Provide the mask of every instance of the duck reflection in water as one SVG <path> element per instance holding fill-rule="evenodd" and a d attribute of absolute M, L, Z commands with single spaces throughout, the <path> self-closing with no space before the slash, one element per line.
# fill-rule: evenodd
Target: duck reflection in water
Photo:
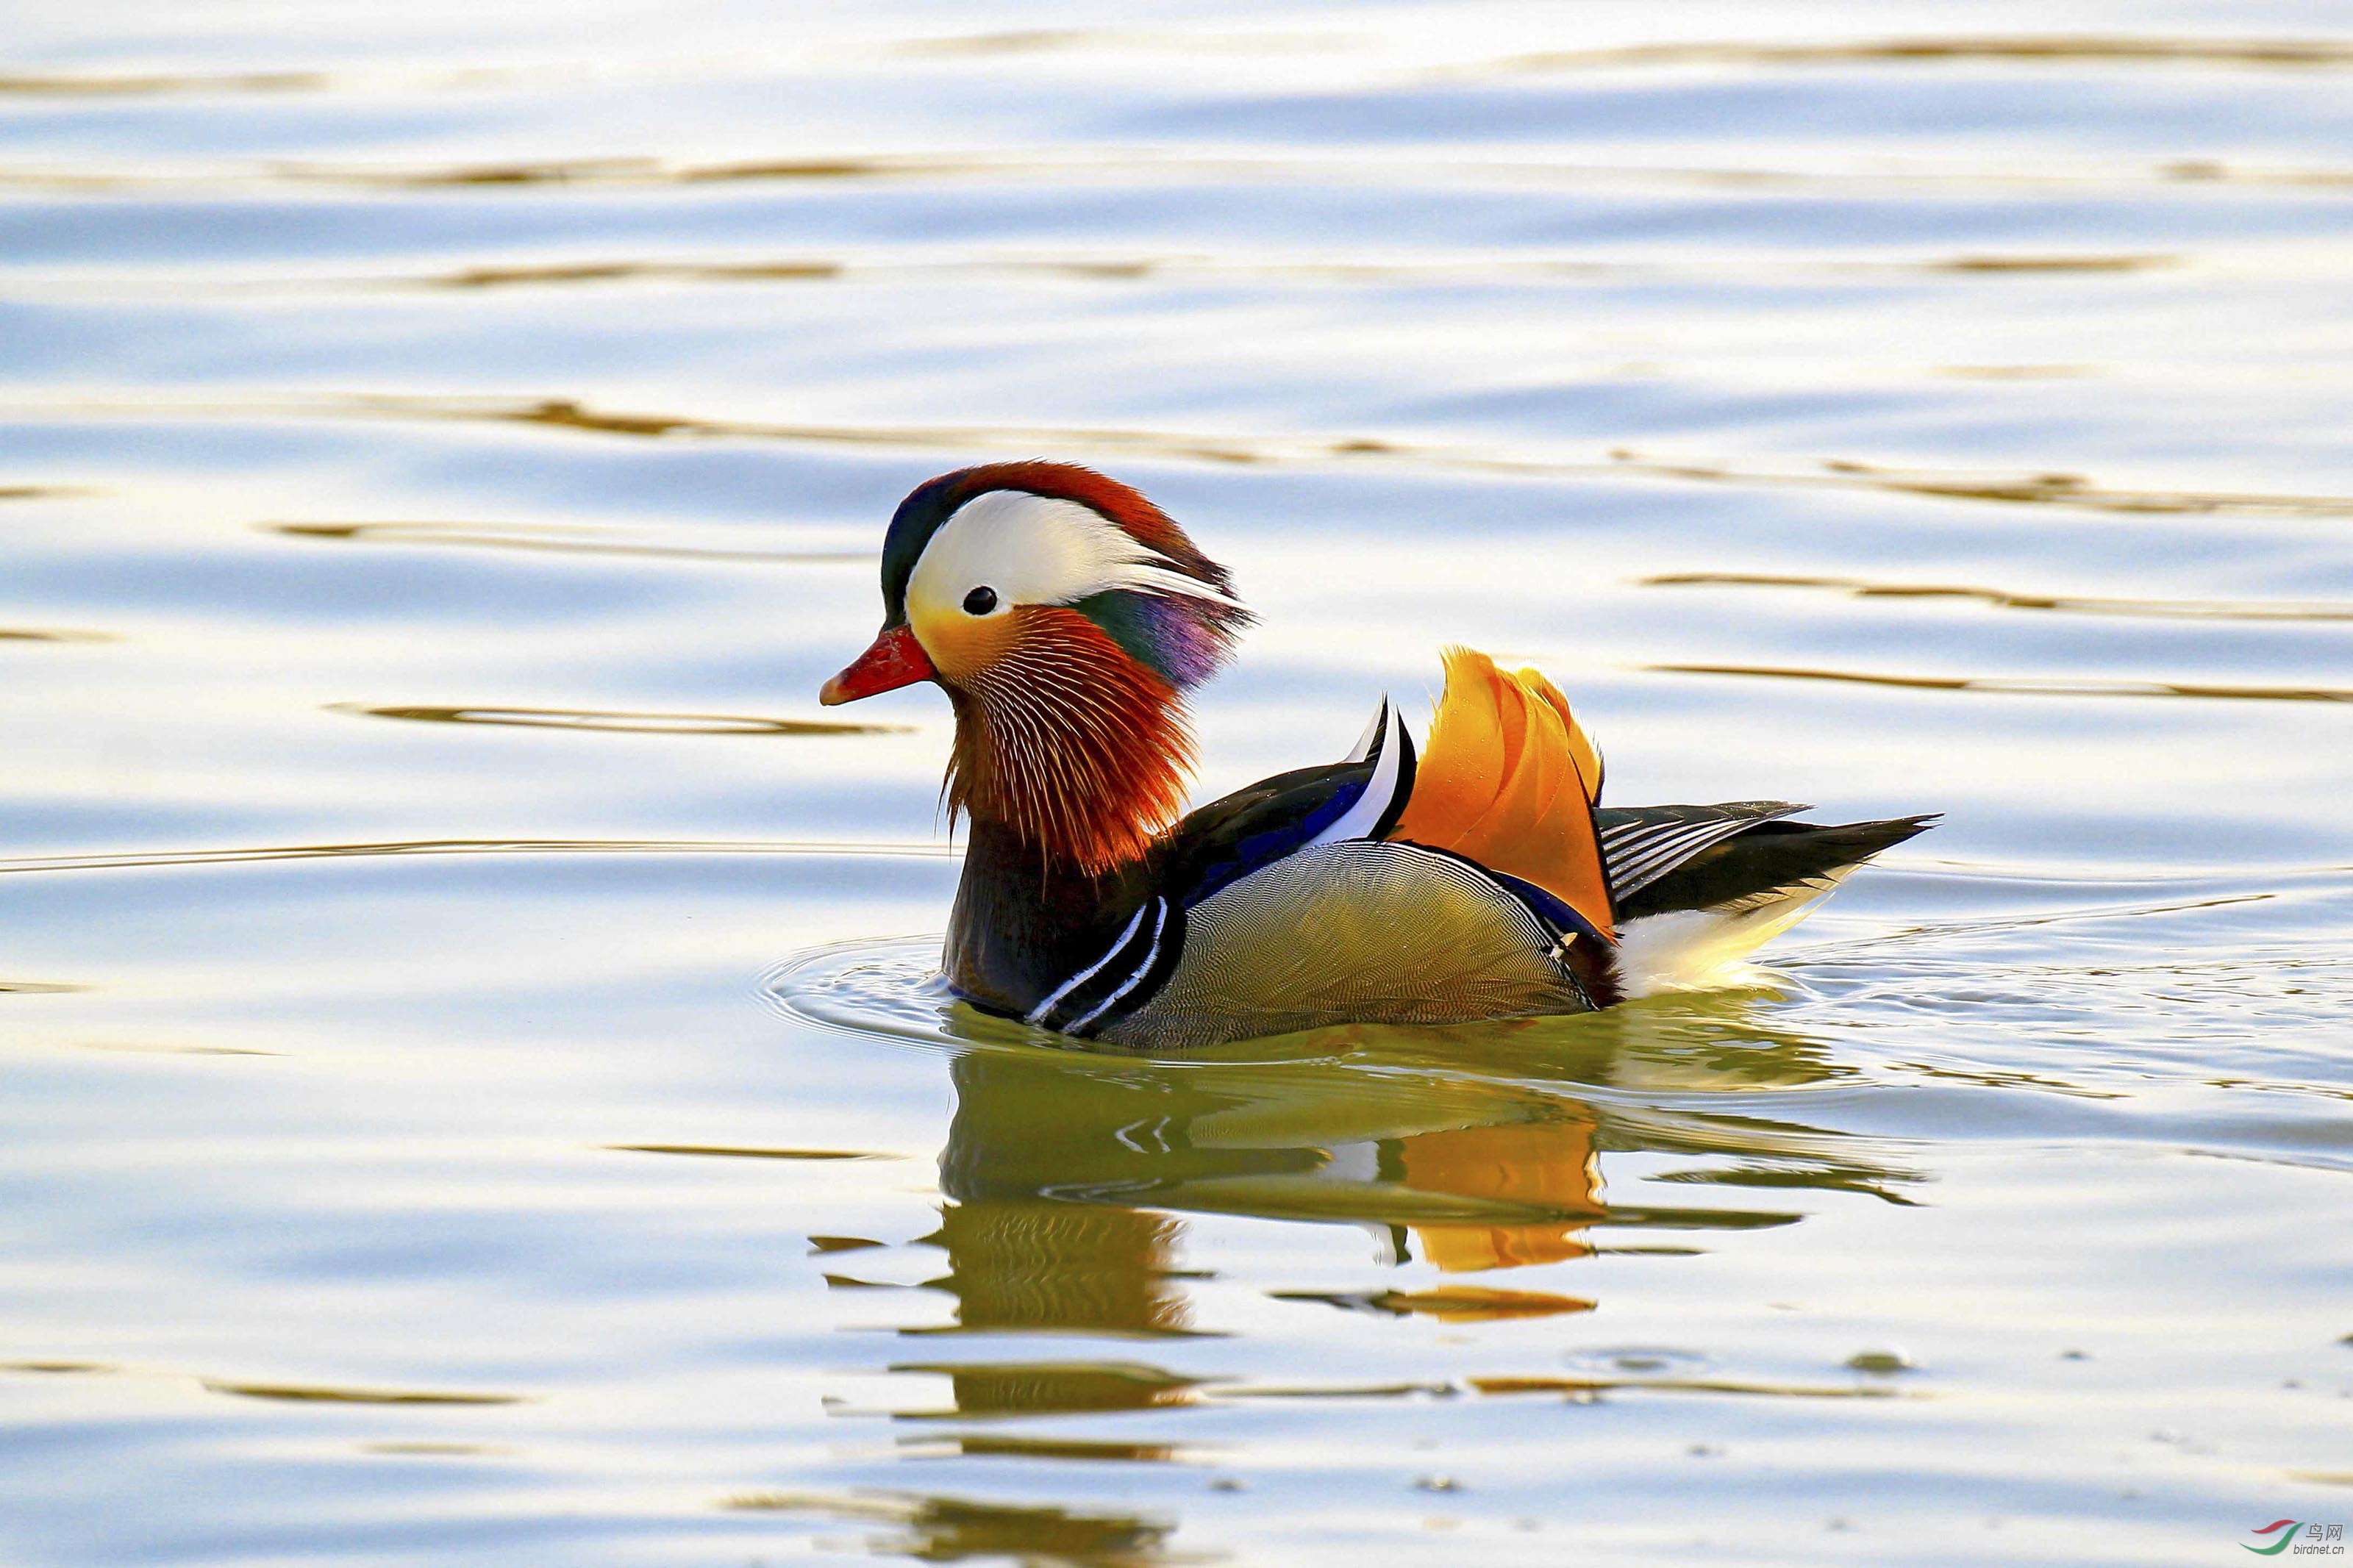
<path fill-rule="evenodd" d="M 1715 1209 L 1614 1209 L 1603 1200 L 1600 1146 L 1766 1157 L 1776 1168 L 1694 1172 L 1683 1180 L 1854 1187 L 1899 1175 L 1856 1161 L 1837 1136 L 1745 1117 L 1597 1110 L 1556 1083 L 1528 1076 L 1526 1060 L 1479 1078 L 1429 1066 L 1432 1054 L 1461 1063 L 1460 1030 L 1426 1051 L 1409 1030 L 1324 1031 L 1344 1054 L 1310 1059 L 1166 1062 L 983 1043 L 957 1058 L 952 1070 L 957 1102 L 940 1170 L 948 1205 L 930 1242 L 947 1251 L 950 1271 L 930 1283 L 956 1298 L 955 1326 L 931 1332 L 1039 1331 L 1159 1337 L 1195 1334 L 1177 1254 L 1184 1212 L 1360 1226 L 1375 1232 L 1389 1263 L 1419 1259 L 1450 1275 L 1563 1262 L 1588 1255 L 1599 1224 L 1745 1229 L 1793 1222 L 1798 1215 Z M 1480 1311 L 1478 1292 L 1457 1288 L 1445 1296 L 1378 1296 L 1345 1302 L 1451 1316 L 1518 1315 L 1535 1300 L 1581 1309 L 1585 1302 L 1493 1291 L 1494 1311 Z M 1734 1087 L 1820 1076 L 1812 1052 L 1747 1034 Z M 1585 1076 L 1608 1064 L 1628 1031 L 1622 1023 L 1581 1041 L 1574 1068 Z M 1561 1071 L 1556 1023 L 1496 1035 Z M 1704 1050 L 1670 1053 L 1674 1076 L 1710 1078 Z M 1718 1028 L 1676 1043 L 1704 1047 Z"/>

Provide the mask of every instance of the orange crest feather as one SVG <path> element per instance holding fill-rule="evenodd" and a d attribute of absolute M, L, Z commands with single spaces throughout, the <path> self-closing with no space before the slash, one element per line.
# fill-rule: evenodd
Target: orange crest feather
<path fill-rule="evenodd" d="M 1406 809 L 1391 837 L 1447 850 L 1541 888 L 1563 900 L 1613 941 L 1613 913 L 1593 809 L 1602 783 L 1599 756 L 1556 689 L 1535 669 L 1506 674 L 1483 654 L 1459 647 L 1445 652 L 1446 684 Z"/>

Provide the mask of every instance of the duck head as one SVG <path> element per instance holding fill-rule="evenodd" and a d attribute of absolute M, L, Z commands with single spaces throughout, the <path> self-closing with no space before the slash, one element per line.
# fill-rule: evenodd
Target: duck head
<path fill-rule="evenodd" d="M 1221 667 L 1250 615 L 1233 595 L 1228 572 L 1201 553 L 1169 516 L 1133 489 L 1076 465 L 1030 461 L 965 468 L 919 485 L 895 511 L 881 563 L 884 624 L 871 647 L 824 686 L 819 700 L 829 707 L 928 679 L 941 685 L 955 708 L 958 729 L 944 790 L 951 812 L 1007 831 L 1043 854 L 1096 873 L 1135 858 L 1181 811 L 1195 751 L 1181 694 Z"/>

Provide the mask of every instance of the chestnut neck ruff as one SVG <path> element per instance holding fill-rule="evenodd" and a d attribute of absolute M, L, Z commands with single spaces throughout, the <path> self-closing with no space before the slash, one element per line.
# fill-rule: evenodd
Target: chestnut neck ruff
<path fill-rule="evenodd" d="M 1092 876 L 1134 860 L 1182 814 L 1196 751 L 1177 689 L 1128 654 L 1088 616 L 1065 607 L 1023 606 L 1013 612 L 1023 620 L 1012 652 L 965 683 L 947 687 L 958 721 L 944 792 L 952 822 L 960 813 L 1004 827 L 1048 860 L 1062 860 Z"/>

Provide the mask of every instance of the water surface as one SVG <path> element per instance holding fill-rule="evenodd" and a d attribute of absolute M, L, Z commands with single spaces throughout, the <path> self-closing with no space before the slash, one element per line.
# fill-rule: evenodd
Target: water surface
<path fill-rule="evenodd" d="M 0 79 L 0 1552 L 24 1564 L 567 1562 L 2207 1563 L 2269 1521 L 2350 1516 L 2353 767 L 2353 11 L 2316 5 L 1440 6 L 1134 12 L 452 6 L 272 12 L 87 5 L 18 17 Z M 1065 1051 L 947 1007 L 927 977 L 958 865 L 936 812 L 949 717 L 928 689 L 824 712 L 813 692 L 871 634 L 880 528 L 913 482 L 966 461 L 1046 455 L 1095 463 L 1147 489 L 1233 569 L 1263 623 L 1201 705 L 1203 795 L 1346 749 L 1384 689 L 1425 707 L 1445 641 L 1544 665 L 1609 751 L 1613 800 L 1800 799 L 1835 818 L 1947 813 L 1772 952 L 1755 986 L 1558 1022 L 1318 1035 L 1166 1062 Z"/>

